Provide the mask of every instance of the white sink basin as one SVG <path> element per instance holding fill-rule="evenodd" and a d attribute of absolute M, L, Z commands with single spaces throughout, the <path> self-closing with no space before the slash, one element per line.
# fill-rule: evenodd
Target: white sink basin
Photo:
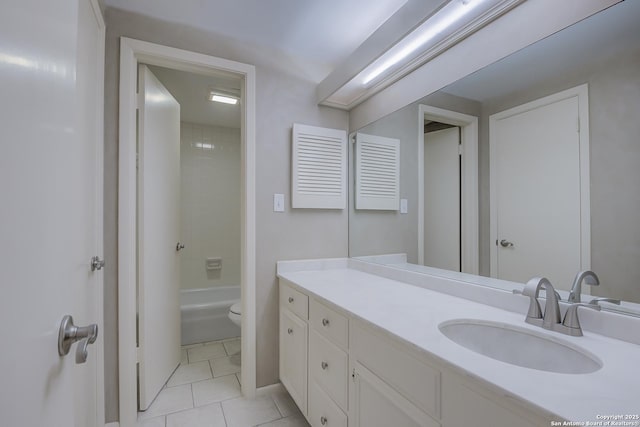
<path fill-rule="evenodd" d="M 439 325 L 439 330 L 448 338 L 458 344 L 472 351 L 497 360 L 522 367 L 565 374 L 583 374 L 598 371 L 602 366 L 602 362 L 585 350 L 563 340 L 548 336 L 542 333 L 538 334 L 530 330 L 502 323 L 477 320 L 461 319 L 444 322 Z"/>

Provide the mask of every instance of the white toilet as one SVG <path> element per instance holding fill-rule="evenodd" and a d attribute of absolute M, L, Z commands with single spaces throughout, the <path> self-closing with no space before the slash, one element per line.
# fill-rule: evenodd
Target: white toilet
<path fill-rule="evenodd" d="M 239 327 L 241 327 L 241 301 L 238 301 L 235 303 L 229 308 L 228 317 L 231 321 Z"/>

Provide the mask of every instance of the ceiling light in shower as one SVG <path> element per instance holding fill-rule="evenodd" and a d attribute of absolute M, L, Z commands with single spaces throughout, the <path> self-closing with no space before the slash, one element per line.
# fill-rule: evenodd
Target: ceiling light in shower
<path fill-rule="evenodd" d="M 240 96 L 236 91 L 230 90 L 210 89 L 209 92 L 208 98 L 210 101 L 234 105 L 238 104 Z"/>

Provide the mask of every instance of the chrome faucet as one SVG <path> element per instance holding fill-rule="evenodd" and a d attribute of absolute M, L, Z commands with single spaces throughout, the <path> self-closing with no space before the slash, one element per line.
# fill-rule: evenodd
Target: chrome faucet
<path fill-rule="evenodd" d="M 577 303 L 581 302 L 581 291 L 583 280 L 585 284 L 592 286 L 598 286 L 600 282 L 598 276 L 592 271 L 586 270 L 578 273 L 575 278 L 568 298 L 568 302 L 573 303 Z"/>
<path fill-rule="evenodd" d="M 602 301 L 602 299 L 596 299 L 589 304 L 583 303 L 575 303 L 570 305 L 566 311 L 564 319 L 561 324 L 560 306 L 559 305 L 560 297 L 551 284 L 549 280 L 545 278 L 536 277 L 529 280 L 522 291 L 514 290 L 514 293 L 519 293 L 530 297 L 530 305 L 525 320 L 528 323 L 542 327 L 546 329 L 573 336 L 583 336 L 577 313 L 578 307 L 587 307 L 599 311 L 602 309 L 598 304 L 598 300 Z M 543 316 L 538 300 L 540 289 L 544 289 L 546 294 L 546 302 Z"/>

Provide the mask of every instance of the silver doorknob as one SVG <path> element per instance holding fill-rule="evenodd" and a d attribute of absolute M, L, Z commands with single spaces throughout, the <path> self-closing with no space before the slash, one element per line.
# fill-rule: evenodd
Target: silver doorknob
<path fill-rule="evenodd" d="M 176 251 L 180 251 L 180 250 L 185 248 L 185 245 L 180 243 L 179 241 L 176 245 Z"/>
<path fill-rule="evenodd" d="M 105 261 L 100 259 L 99 256 L 94 256 L 93 258 L 92 256 L 90 263 L 91 267 L 91 271 L 101 270 L 105 265 Z"/>
<path fill-rule="evenodd" d="M 507 247 L 513 247 L 514 245 L 513 243 L 508 241 L 504 239 L 503 238 L 500 242 L 500 244 L 501 246 L 506 248 Z"/>
<path fill-rule="evenodd" d="M 322 425 L 326 425 L 328 421 L 329 420 L 325 417 L 323 415 L 320 419 L 320 421 Z"/>
<path fill-rule="evenodd" d="M 76 351 L 76 363 L 81 364 L 86 362 L 88 354 L 88 345 L 92 344 L 96 341 L 98 334 L 98 324 L 93 324 L 83 327 L 74 326 L 72 316 L 68 315 L 65 315 L 62 320 L 59 331 L 58 342 L 58 352 L 60 356 L 64 356 L 68 354 L 73 343 L 81 341 L 78 345 Z"/>

